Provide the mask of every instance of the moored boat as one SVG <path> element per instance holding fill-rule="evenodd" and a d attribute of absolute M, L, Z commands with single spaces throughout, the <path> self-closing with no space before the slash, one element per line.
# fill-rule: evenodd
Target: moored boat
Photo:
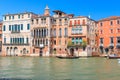
<path fill-rule="evenodd" d="M 56 56 L 57 58 L 64 59 L 78 59 L 80 57 L 78 56 Z"/>
<path fill-rule="evenodd" d="M 115 54 L 111 54 L 113 55 L 108 55 L 108 58 L 111 59 L 120 59 L 120 56 L 119 56 Z"/>
<path fill-rule="evenodd" d="M 120 56 L 108 56 L 109 59 L 120 59 Z"/>

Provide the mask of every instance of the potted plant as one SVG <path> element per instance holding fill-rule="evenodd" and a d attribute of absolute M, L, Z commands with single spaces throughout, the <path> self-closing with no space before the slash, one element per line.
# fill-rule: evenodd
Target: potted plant
<path fill-rule="evenodd" d="M 82 43 L 83 51 L 85 51 L 87 44 L 87 43 L 84 39 Z"/>

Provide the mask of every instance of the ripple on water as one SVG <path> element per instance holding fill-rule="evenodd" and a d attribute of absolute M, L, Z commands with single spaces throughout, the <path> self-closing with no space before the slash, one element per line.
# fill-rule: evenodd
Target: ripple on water
<path fill-rule="evenodd" d="M 120 65 L 119 65 L 117 60 L 110 60 L 103 58 L 95 58 L 79 59 L 71 60 L 67 59 L 49 58 L 30 57 L 13 57 L 15 58 L 10 57 L 6 57 L 2 58 L 0 56 L 0 78 L 21 78 L 25 79 L 40 80 L 119 80 L 120 70 Z"/>

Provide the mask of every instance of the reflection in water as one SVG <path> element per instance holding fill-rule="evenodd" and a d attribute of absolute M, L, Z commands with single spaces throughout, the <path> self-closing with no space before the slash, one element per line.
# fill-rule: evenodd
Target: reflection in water
<path fill-rule="evenodd" d="M 103 58 L 96 58 L 78 59 L 73 60 L 69 59 L 66 59 L 50 58 L 31 57 L 0 57 L 0 78 L 13 78 L 24 79 L 41 80 L 117 80 L 119 79 L 120 71 L 120 67 L 117 61 L 118 60 L 110 60 Z"/>

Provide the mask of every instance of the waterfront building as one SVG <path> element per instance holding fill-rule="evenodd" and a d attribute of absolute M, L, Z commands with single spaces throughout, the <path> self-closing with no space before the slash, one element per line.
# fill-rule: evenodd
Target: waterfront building
<path fill-rule="evenodd" d="M 95 51 L 96 45 L 96 39 L 95 35 L 96 31 L 96 22 L 88 17 L 86 16 L 80 16 L 74 17 L 74 14 L 68 14 L 60 10 L 54 10 L 53 13 L 55 14 L 51 15 L 50 14 L 50 10 L 48 6 L 47 7 L 46 5 L 45 10 L 43 15 L 37 15 L 33 13 L 30 12 L 13 14 L 8 14 L 3 16 L 3 38 L 2 36 L 3 44 L 2 51 L 3 55 L 12 55 L 21 56 L 25 55 L 30 56 L 47 56 L 60 55 L 64 55 L 68 54 L 70 55 L 74 55 L 74 53 L 81 56 L 91 56 L 93 50 L 94 51 Z"/>
<path fill-rule="evenodd" d="M 56 53 L 62 54 L 63 54 L 63 55 L 67 53 L 67 49 L 68 39 L 69 35 L 68 37 L 69 33 L 68 35 L 68 29 L 69 27 L 68 26 L 70 17 L 73 17 L 73 14 L 67 14 L 64 12 L 59 10 L 55 10 L 53 11 L 54 13 L 52 23 L 51 34 L 52 50 L 51 50 L 53 54 L 58 54 Z"/>
<path fill-rule="evenodd" d="M 118 16 L 113 16 L 99 20 L 97 25 L 99 33 L 98 38 L 99 38 L 99 42 L 98 42 L 101 54 L 102 53 L 107 53 L 108 51 L 108 49 L 110 49 L 114 50 L 118 48 L 120 48 L 120 17 Z"/>
<path fill-rule="evenodd" d="M 81 56 L 90 56 L 92 55 L 92 51 L 94 51 L 96 47 L 95 47 L 96 45 L 95 40 L 95 36 L 96 22 L 93 20 L 85 16 L 80 16 L 71 18 L 70 17 L 69 24 L 68 32 L 69 36 L 69 41 L 68 48 L 69 46 L 71 50 L 69 51 L 73 53 L 76 52 L 76 54 L 80 55 Z M 85 49 L 82 49 L 83 48 Z M 85 53 L 82 53 L 83 52 Z"/>
<path fill-rule="evenodd" d="M 31 19 L 31 25 L 32 39 L 32 46 L 31 51 L 32 49 L 32 55 L 35 56 L 49 56 L 50 54 L 50 50 L 51 46 L 50 43 L 51 37 L 50 32 L 52 31 L 50 31 L 52 26 L 51 21 L 52 17 L 50 15 L 49 9 L 47 5 L 45 9 L 44 15 L 40 15 L 36 17 Z"/>
<path fill-rule="evenodd" d="M 1 56 L 2 48 L 2 22 L 0 22 L 0 54 Z"/>
<path fill-rule="evenodd" d="M 31 24 L 30 26 L 31 22 L 31 18 L 37 15 L 31 12 L 25 12 L 23 13 L 9 14 L 3 15 L 3 19 L 2 34 L 3 34 L 2 37 L 2 42 L 3 40 L 2 47 L 2 55 L 4 56 L 8 55 L 9 56 L 19 56 L 26 55 L 30 55 L 31 51 L 30 52 L 32 44 L 30 43 L 32 43 L 31 38 L 31 30 L 30 32 Z"/>

